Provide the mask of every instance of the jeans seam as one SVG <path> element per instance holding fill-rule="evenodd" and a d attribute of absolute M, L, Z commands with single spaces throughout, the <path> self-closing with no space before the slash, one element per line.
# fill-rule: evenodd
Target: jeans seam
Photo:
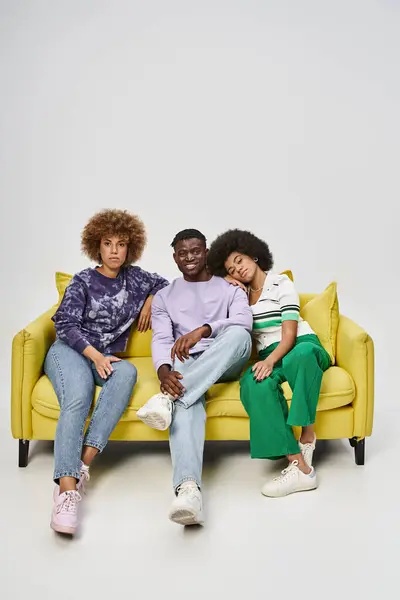
<path fill-rule="evenodd" d="M 65 384 L 61 367 L 58 358 L 57 354 L 52 347 L 51 354 L 57 369 L 58 370 L 61 383 L 62 397 L 64 402 L 65 396 Z M 79 439 L 79 444 L 82 450 L 84 434 L 84 430 L 86 422 L 86 418 L 80 430 Z M 61 475 L 60 477 L 67 476 L 75 477 L 75 473 L 74 475 Z M 60 413 L 63 409 L 63 406 L 60 404 Z M 59 477 L 56 477 L 53 479 L 59 479 Z M 56 436 L 57 438 L 57 431 Z"/>
<path fill-rule="evenodd" d="M 53 476 L 54 481 L 61 479 L 59 478 L 68 477 L 72 477 L 78 480 L 79 480 L 80 476 L 80 472 L 74 471 L 59 471 L 54 473 L 54 478 Z"/>
<path fill-rule="evenodd" d="M 54 350 L 54 348 L 52 348 L 51 353 L 51 355 L 58 371 L 61 383 L 62 399 L 64 402 L 65 394 L 65 385 L 62 370 L 58 359 L 57 354 Z M 62 405 L 60 405 L 60 410 L 62 410 Z"/>
<path fill-rule="evenodd" d="M 106 445 L 106 442 L 105 444 L 101 444 L 96 441 L 93 441 L 89 439 L 85 439 L 84 442 L 84 446 L 89 446 L 97 449 L 101 453 L 104 449 Z"/>

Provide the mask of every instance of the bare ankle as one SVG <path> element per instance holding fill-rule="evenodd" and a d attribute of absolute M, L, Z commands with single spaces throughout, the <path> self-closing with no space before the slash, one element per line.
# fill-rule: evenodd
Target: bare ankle
<path fill-rule="evenodd" d="M 63 477 L 59 479 L 60 494 L 64 493 L 68 491 L 76 491 L 77 481 L 75 478 L 71 477 Z"/>
<path fill-rule="evenodd" d="M 92 462 L 97 455 L 99 451 L 97 448 L 92 447 L 88 446 L 84 446 L 81 459 L 83 463 L 87 466 L 90 466 Z"/>
<path fill-rule="evenodd" d="M 314 425 L 310 425 L 302 428 L 302 432 L 300 438 L 300 442 L 303 444 L 311 444 L 314 442 L 315 438 Z"/>
<path fill-rule="evenodd" d="M 305 474 L 310 474 L 312 470 L 306 463 L 301 453 L 294 455 L 289 455 L 288 458 L 289 459 L 289 463 L 294 463 L 292 462 L 297 461 L 297 465 L 300 470 L 301 471 Z"/>

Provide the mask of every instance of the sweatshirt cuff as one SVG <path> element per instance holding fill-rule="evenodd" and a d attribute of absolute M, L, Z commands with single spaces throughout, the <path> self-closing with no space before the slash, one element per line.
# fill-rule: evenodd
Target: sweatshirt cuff
<path fill-rule="evenodd" d="M 214 322 L 204 323 L 204 325 L 208 325 L 209 326 L 211 330 L 211 335 L 208 337 L 212 338 L 215 338 L 218 334 L 219 333 L 221 328 L 221 324 L 218 321 Z"/>
<path fill-rule="evenodd" d="M 171 359 L 161 359 L 154 362 L 154 367 L 156 371 L 157 375 L 159 368 L 163 365 L 169 365 L 172 369 L 172 363 Z"/>
<path fill-rule="evenodd" d="M 74 349 L 81 354 L 83 354 L 83 351 L 90 345 L 87 341 L 83 339 L 79 339 L 74 345 Z"/>

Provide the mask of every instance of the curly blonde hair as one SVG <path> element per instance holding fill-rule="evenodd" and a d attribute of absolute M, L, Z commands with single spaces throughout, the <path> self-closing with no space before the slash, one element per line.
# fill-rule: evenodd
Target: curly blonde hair
<path fill-rule="evenodd" d="M 128 243 L 128 248 L 126 260 L 124 266 L 134 263 L 140 259 L 147 241 L 146 233 L 144 225 L 140 218 L 132 214 L 125 210 L 113 209 L 107 209 L 95 214 L 86 225 L 83 230 L 81 240 L 81 247 L 84 254 L 91 260 L 95 262 L 101 261 L 100 248 L 100 243 L 102 238 L 108 236 L 117 236 L 126 239 Z"/>

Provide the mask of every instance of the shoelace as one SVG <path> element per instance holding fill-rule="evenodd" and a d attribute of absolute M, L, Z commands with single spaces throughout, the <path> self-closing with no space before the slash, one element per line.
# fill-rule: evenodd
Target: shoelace
<path fill-rule="evenodd" d="M 83 469 L 83 467 L 80 472 L 80 479 L 78 484 L 78 488 L 85 496 L 86 494 L 86 487 L 85 489 L 86 483 L 90 482 L 90 474 L 87 468 Z"/>
<path fill-rule="evenodd" d="M 303 456 L 308 457 L 313 453 L 314 449 L 314 448 L 312 443 L 308 443 L 303 445 L 302 450 Z"/>
<path fill-rule="evenodd" d="M 286 467 L 281 473 L 282 474 L 275 478 L 274 477 L 274 481 L 281 483 L 286 483 L 287 480 L 294 476 L 296 471 L 298 467 L 298 462 L 299 461 L 295 460 Z"/>
<path fill-rule="evenodd" d="M 197 498 L 197 496 L 198 488 L 194 486 L 184 486 L 179 489 L 178 494 L 180 496 L 187 496 L 191 498 Z"/>
<path fill-rule="evenodd" d="M 76 513 L 77 508 L 77 504 L 81 501 L 81 495 L 76 491 L 67 491 L 63 500 L 57 507 L 57 513 L 63 512 Z"/>

